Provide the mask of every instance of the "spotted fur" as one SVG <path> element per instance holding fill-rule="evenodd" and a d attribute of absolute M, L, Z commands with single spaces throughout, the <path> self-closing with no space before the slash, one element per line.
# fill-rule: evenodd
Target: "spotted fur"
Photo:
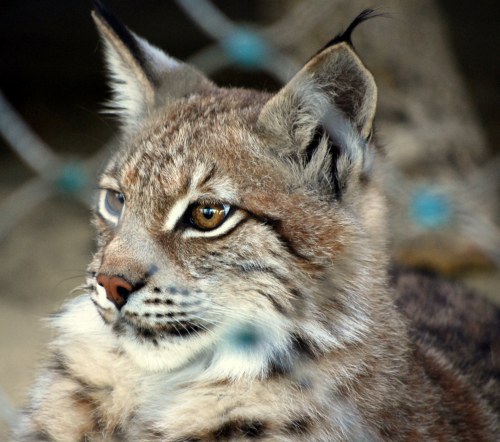
<path fill-rule="evenodd" d="M 235 440 L 288 441 L 371 441 L 494 440 L 498 432 L 500 355 L 493 334 L 500 329 L 499 311 L 443 282 L 410 273 L 388 275 L 383 199 L 373 172 L 380 160 L 371 138 L 377 91 L 372 77 L 345 38 L 326 46 L 275 96 L 250 90 L 218 88 L 194 69 L 174 60 L 130 32 L 99 5 L 93 15 L 104 41 L 114 84 L 114 102 L 125 128 L 122 146 L 107 164 L 100 179 L 101 197 L 96 205 L 97 251 L 89 266 L 86 292 L 68 303 L 51 321 L 56 333 L 45 370 L 40 374 L 14 440 L 87 441 L 111 440 L 189 442 Z M 189 209 L 198 202 L 227 208 L 224 221 L 212 230 L 196 228 Z M 110 296 L 110 278 L 125 282 Z"/>

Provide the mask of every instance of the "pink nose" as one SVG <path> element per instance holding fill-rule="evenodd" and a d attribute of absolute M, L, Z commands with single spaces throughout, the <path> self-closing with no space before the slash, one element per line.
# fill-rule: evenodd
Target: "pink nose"
<path fill-rule="evenodd" d="M 123 278 L 119 276 L 110 276 L 103 274 L 99 274 L 96 279 L 98 284 L 104 288 L 106 292 L 107 298 L 116 305 L 119 310 L 126 302 L 129 295 L 134 291 L 132 284 Z"/>

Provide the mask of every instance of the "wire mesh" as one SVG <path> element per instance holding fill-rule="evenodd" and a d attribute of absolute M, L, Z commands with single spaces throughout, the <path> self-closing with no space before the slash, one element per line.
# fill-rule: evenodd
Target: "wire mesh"
<path fill-rule="evenodd" d="M 313 15 L 305 2 L 301 2 L 278 21 L 266 27 L 235 23 L 208 0 L 176 0 L 177 4 L 194 23 L 215 41 L 191 56 L 187 61 L 194 64 L 209 75 L 232 65 L 245 69 L 265 71 L 280 82 L 285 84 L 300 67 L 299 62 L 279 48 L 301 38 L 314 27 L 323 12 L 316 9 Z M 100 153 L 93 157 L 70 161 L 62 157 L 38 137 L 0 92 L 0 133 L 12 150 L 36 176 L 18 187 L 0 204 L 0 238 L 4 237 L 39 204 L 62 192 L 75 195 L 82 204 L 88 205 L 94 184 L 90 181 L 109 146 L 104 146 Z M 387 187 L 388 196 L 405 208 L 410 222 L 416 230 L 435 231 L 461 220 L 462 229 L 467 230 L 467 234 L 480 237 L 482 246 L 496 264 L 500 265 L 498 227 L 488 219 L 480 216 L 473 217 L 474 208 L 463 204 L 464 198 L 460 191 L 437 182 L 420 184 L 391 169 Z M 10 425 L 14 423 L 16 414 L 4 392 L 0 389 L 0 418 Z M 494 160 L 490 166 L 492 171 L 498 170 L 499 160 Z M 300 27 L 289 25 L 298 22 L 302 23 Z"/>

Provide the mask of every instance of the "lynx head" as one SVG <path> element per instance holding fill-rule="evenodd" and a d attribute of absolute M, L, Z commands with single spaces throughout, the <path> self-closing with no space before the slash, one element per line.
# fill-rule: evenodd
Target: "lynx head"
<path fill-rule="evenodd" d="M 376 98 L 376 85 L 348 42 L 352 26 L 313 57 L 282 90 L 273 96 L 255 91 L 219 88 L 195 69 L 172 58 L 134 34 L 98 5 L 93 16 L 104 42 L 114 95 L 112 104 L 123 123 L 123 145 L 103 170 L 94 218 L 98 233 L 98 250 L 89 268 L 90 295 L 103 319 L 136 363 L 147 370 L 174 370 L 198 362 L 206 373 L 233 378 L 264 375 L 277 368 L 286 370 L 301 353 L 315 354 L 359 342 L 369 330 L 375 308 L 369 295 L 384 281 L 382 205 L 369 171 L 376 155 L 371 140 Z M 369 16 L 365 12 L 354 24 Z"/>

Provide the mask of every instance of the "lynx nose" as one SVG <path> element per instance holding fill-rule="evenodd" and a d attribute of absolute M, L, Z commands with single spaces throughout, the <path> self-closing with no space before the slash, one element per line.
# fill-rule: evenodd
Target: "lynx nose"
<path fill-rule="evenodd" d="M 118 309 L 121 309 L 126 302 L 128 297 L 135 290 L 131 283 L 119 276 L 110 276 L 103 274 L 99 274 L 96 279 L 98 284 L 104 288 L 108 299 L 115 304 Z"/>

